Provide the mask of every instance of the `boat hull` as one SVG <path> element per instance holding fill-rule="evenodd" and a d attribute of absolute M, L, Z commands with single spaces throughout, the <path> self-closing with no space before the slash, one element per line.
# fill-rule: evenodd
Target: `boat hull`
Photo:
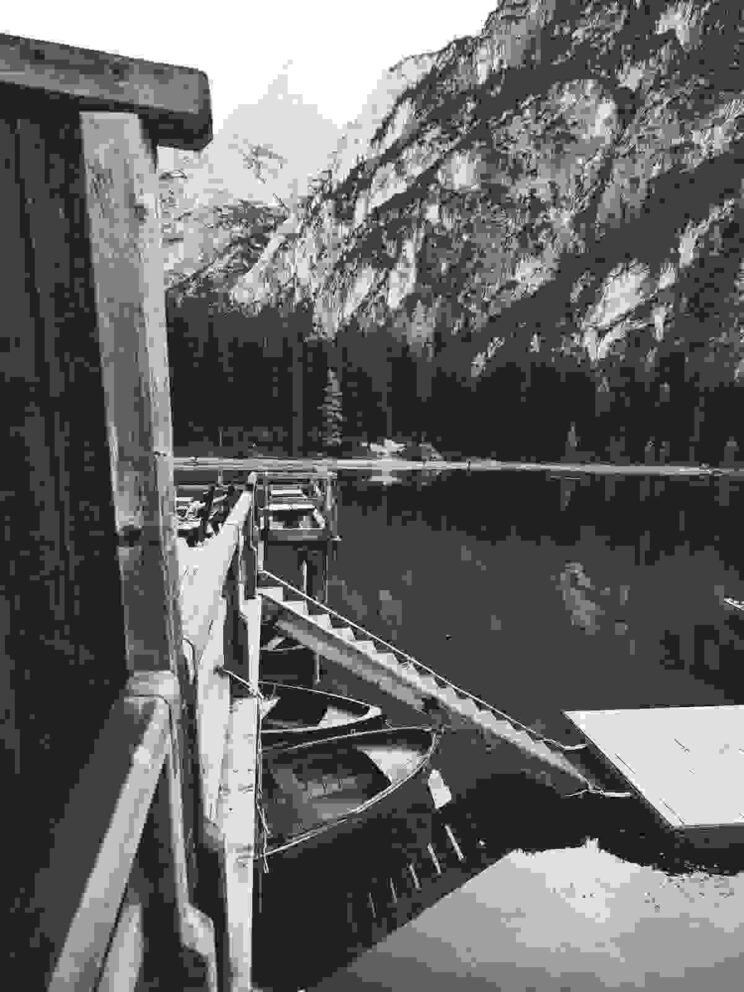
<path fill-rule="evenodd" d="M 384 727 L 386 718 L 380 708 L 352 698 L 298 686 L 285 685 L 276 682 L 260 681 L 259 687 L 264 698 L 278 697 L 279 701 L 262 720 L 261 739 L 263 748 L 288 747 L 309 742 L 341 737 Z M 233 689 L 233 694 L 237 696 L 249 692 L 238 683 Z M 295 726 L 281 726 L 288 723 L 295 723 Z"/>
<path fill-rule="evenodd" d="M 272 873 L 301 859 L 307 864 L 320 858 L 333 846 L 333 857 L 340 856 L 347 842 L 356 843 L 358 831 L 363 828 L 372 835 L 380 829 L 387 833 L 398 824 L 428 817 L 433 809 L 433 799 L 426 783 L 429 767 L 438 745 L 439 738 L 435 731 L 418 727 L 373 730 L 287 748 L 276 747 L 264 751 L 264 770 L 275 754 L 280 753 L 282 762 L 289 763 L 295 757 L 302 759 L 314 754 L 339 753 L 339 764 L 343 765 L 343 758 L 350 750 L 368 747 L 409 749 L 417 755 L 410 768 L 399 781 L 389 782 L 388 786 L 336 819 L 282 841 L 274 842 L 269 838 L 265 851 L 266 859 Z"/>

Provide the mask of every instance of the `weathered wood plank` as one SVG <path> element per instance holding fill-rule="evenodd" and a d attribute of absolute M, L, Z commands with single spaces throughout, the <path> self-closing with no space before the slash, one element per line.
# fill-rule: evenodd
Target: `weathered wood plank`
<path fill-rule="evenodd" d="M 146 119 L 153 130 L 156 144 L 200 151 L 211 139 L 212 129 L 208 78 L 204 73 L 194 69 L 160 64 L 62 44 L 0 34 L 0 84 L 31 93 L 70 98 L 79 110 L 119 111 L 136 113 Z"/>
<path fill-rule="evenodd" d="M 192 905 L 188 873 L 186 827 L 189 821 L 184 812 L 183 793 L 181 781 L 182 767 L 174 746 L 180 713 L 180 697 L 178 681 L 172 672 L 141 672 L 134 675 L 127 684 L 127 694 L 131 697 L 154 698 L 167 703 L 170 714 L 170 732 L 163 774 L 156 790 L 151 811 L 151 834 L 157 845 L 154 851 L 151 846 L 149 863 L 142 864 L 143 856 L 140 851 L 140 865 L 149 880 L 158 879 L 155 886 L 157 919 L 150 913 L 149 932 L 160 934 L 157 943 L 159 955 L 165 962 L 165 973 L 169 982 L 175 981 L 176 962 L 189 973 L 195 967 L 200 977 L 196 987 L 216 992 L 216 948 L 212 921 L 205 917 Z M 172 960 L 168 964 L 168 951 Z"/>
<path fill-rule="evenodd" d="M 193 646 L 198 659 L 211 635 L 211 629 L 222 594 L 227 573 L 239 540 L 239 533 L 251 508 L 251 495 L 247 491 L 240 498 L 228 517 L 219 534 L 208 542 L 200 555 L 198 568 L 193 578 L 182 591 L 181 604 L 184 634 Z"/>
<path fill-rule="evenodd" d="M 36 793 L 34 818 L 16 818 L 10 824 L 9 848 L 16 853 L 6 873 L 20 900 L 15 922 L 20 927 L 33 926 L 33 917 L 21 908 L 29 896 L 37 852 L 48 848 L 52 824 L 63 814 L 68 794 L 127 675 L 105 423 L 105 410 L 82 201 L 84 192 L 79 118 L 72 107 L 56 106 L 54 115 L 16 104 L 5 95 L 0 117 L 0 254 L 3 259 L 2 310 L 0 320 L 0 369 L 5 437 L 3 470 L 9 484 L 2 504 L 7 531 L 0 570 L 0 621 L 4 755 L 8 761 L 5 800 L 8 808 L 24 808 L 30 782 L 44 781 L 45 787 Z M 40 969 L 44 955 L 34 954 L 28 969 Z M 19 951 L 32 946 L 33 937 L 18 937 Z M 60 706 L 61 699 L 83 701 L 71 710 Z M 27 983 L 35 985 L 35 970 L 28 970 Z"/>
<path fill-rule="evenodd" d="M 216 635 L 209 640 L 197 666 L 197 715 L 198 743 L 202 793 L 202 812 L 207 821 L 206 827 L 217 822 L 217 805 L 230 716 L 230 692 L 229 677 L 215 670 L 223 665 L 222 639 L 219 633 L 223 627 L 227 606 L 224 600 L 219 605 L 214 628 Z"/>
<path fill-rule="evenodd" d="M 172 443 L 167 361 L 164 295 L 155 167 L 140 120 L 132 115 L 83 114 L 82 120 L 88 200 L 87 204 L 98 333 L 106 398 L 109 444 L 118 534 L 132 533 L 132 545 L 121 549 L 120 560 L 131 669 L 177 669 L 178 619 L 178 570 L 174 523 L 175 494 L 170 456 Z"/>
<path fill-rule="evenodd" d="M 252 686 L 257 687 L 259 675 L 260 642 L 262 607 L 262 598 L 258 595 L 251 599 L 243 599 L 241 603 L 241 618 L 245 625 L 248 649 L 247 654 L 247 673 L 243 676 Z"/>
<path fill-rule="evenodd" d="M 137 893 L 128 891 L 121 909 L 114 933 L 109 947 L 101 976 L 95 992 L 135 992 L 143 964 L 144 956 L 143 907 L 141 898 Z"/>
<path fill-rule="evenodd" d="M 232 992 L 244 992 L 251 989 L 253 900 L 255 833 L 256 767 L 255 761 L 258 729 L 258 698 L 249 698 L 233 700 L 219 807 L 220 847 L 223 875 L 227 932 L 227 988 Z"/>
<path fill-rule="evenodd" d="M 38 920 L 38 937 L 50 955 L 48 981 L 44 987 L 51 991 L 93 988 L 104 957 L 167 752 L 169 723 L 168 707 L 161 699 L 124 700 L 115 705 L 102 731 L 93 754 L 69 800 L 67 815 L 57 826 L 47 860 L 37 875 L 32 906 Z"/>
<path fill-rule="evenodd" d="M 155 160 L 141 120 L 132 114 L 81 114 L 87 199 L 86 208 L 95 299 L 95 311 L 106 404 L 110 473 L 120 548 L 121 597 L 126 627 L 129 671 L 171 671 L 178 677 L 181 690 L 181 718 L 174 724 L 174 745 L 181 768 L 189 861 L 193 873 L 194 811 L 194 763 L 188 730 L 194 719 L 194 691 L 186 662 L 183 658 L 175 520 L 175 491 L 172 462 L 172 440 L 163 277 Z"/>

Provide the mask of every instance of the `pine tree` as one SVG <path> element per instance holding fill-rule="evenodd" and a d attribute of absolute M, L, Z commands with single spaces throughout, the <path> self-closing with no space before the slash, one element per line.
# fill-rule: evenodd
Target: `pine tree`
<path fill-rule="evenodd" d="M 342 393 L 340 384 L 335 371 L 329 367 L 322 405 L 322 438 L 323 446 L 326 451 L 331 451 L 338 448 L 341 444 L 342 438 L 343 416 L 342 405 Z"/>

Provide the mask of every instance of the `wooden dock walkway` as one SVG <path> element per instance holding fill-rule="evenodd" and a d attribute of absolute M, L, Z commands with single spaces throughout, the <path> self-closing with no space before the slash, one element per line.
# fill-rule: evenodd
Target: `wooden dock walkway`
<path fill-rule="evenodd" d="M 744 772 L 744 705 L 720 706 L 661 707 L 618 710 L 574 711 L 564 713 L 598 753 L 670 829 L 695 840 L 698 836 L 707 843 L 713 840 L 744 840 L 744 800 L 738 787 Z"/>

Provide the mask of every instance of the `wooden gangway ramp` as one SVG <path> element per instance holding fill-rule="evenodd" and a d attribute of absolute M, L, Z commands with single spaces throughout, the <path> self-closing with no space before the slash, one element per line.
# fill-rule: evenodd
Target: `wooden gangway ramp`
<path fill-rule="evenodd" d="M 585 737 L 592 747 L 653 811 L 667 827 L 692 839 L 744 840 L 744 796 L 741 785 L 744 769 L 744 705 L 724 706 L 655 707 L 648 708 L 565 712 L 566 716 Z"/>
<path fill-rule="evenodd" d="M 279 629 L 332 662 L 367 680 L 398 700 L 447 724 L 472 729 L 513 745 L 523 757 L 526 771 L 564 795 L 574 794 L 577 790 L 597 788 L 585 772 L 572 762 L 564 747 L 557 742 L 549 742 L 478 697 L 451 682 L 409 655 L 303 593 L 275 575 L 263 569 L 258 589 L 267 616 L 273 617 Z"/>

